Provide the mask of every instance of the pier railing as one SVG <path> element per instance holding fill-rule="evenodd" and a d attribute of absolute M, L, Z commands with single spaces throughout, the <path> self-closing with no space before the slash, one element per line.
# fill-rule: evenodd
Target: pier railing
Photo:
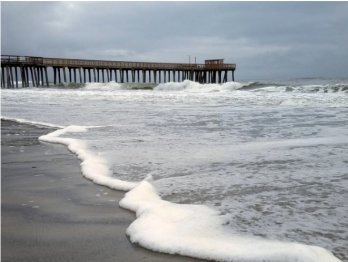
<path fill-rule="evenodd" d="M 36 65 L 52 67 L 70 67 L 101 68 L 117 68 L 143 70 L 150 70 L 154 69 L 163 70 L 203 70 L 207 69 L 230 70 L 235 69 L 236 65 L 234 64 L 198 64 L 176 63 L 168 63 L 146 62 L 117 61 L 99 60 L 74 59 L 54 58 L 50 58 L 27 56 L 23 56 L 1 55 L 1 64 L 10 64 L 17 65 L 15 64 Z"/>

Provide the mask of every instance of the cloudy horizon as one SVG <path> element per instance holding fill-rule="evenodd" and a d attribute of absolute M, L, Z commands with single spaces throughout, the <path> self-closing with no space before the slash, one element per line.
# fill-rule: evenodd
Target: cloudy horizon
<path fill-rule="evenodd" d="M 348 76 L 348 3 L 344 2 L 1 2 L 1 53 L 9 55 L 21 55 L 53 57 L 137 61 L 162 62 L 191 62 L 204 63 L 204 59 L 224 58 L 226 63 L 237 63 L 236 78 L 241 80 L 254 79 L 283 79 L 307 77 L 342 78 Z"/>

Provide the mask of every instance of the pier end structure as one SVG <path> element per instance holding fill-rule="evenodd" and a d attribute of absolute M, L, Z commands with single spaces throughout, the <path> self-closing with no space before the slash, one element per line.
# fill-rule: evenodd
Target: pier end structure
<path fill-rule="evenodd" d="M 180 82 L 187 79 L 193 81 L 201 83 L 223 83 L 228 81 L 228 75 L 231 71 L 231 78 L 234 82 L 234 72 L 236 68 L 236 64 L 225 64 L 223 59 L 217 59 L 205 60 L 204 64 L 138 62 L 97 60 L 75 59 L 51 58 L 27 56 L 23 56 L 1 55 L 1 88 L 13 88 L 34 86 L 36 87 L 54 85 L 65 83 L 109 82 L 114 81 L 120 83 L 153 83 Z"/>

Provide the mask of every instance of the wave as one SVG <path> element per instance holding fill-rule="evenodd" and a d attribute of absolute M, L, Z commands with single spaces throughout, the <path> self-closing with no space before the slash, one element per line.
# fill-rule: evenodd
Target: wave
<path fill-rule="evenodd" d="M 115 81 L 110 81 L 112 82 L 104 83 L 87 83 L 82 87 L 86 90 L 106 91 L 114 90 L 118 90 L 127 89 L 123 87 L 123 84 L 114 82 Z"/>
<path fill-rule="evenodd" d="M 186 80 L 182 82 L 170 82 L 157 85 L 154 89 L 156 91 L 178 91 L 199 92 L 207 92 L 228 91 L 233 91 L 241 89 L 245 84 L 237 82 L 228 82 L 221 84 L 202 84 L 188 80 Z M 251 84 L 252 83 L 247 83 L 247 85 Z"/>
<path fill-rule="evenodd" d="M 176 91 L 199 92 L 215 92 L 238 91 L 263 92 L 285 92 L 308 93 L 348 93 L 348 84 L 340 84 L 306 85 L 287 85 L 274 83 L 252 82 L 228 82 L 221 84 L 202 84 L 186 80 L 185 81 L 176 83 L 172 82 L 160 84 L 153 89 L 156 91 Z"/>
<path fill-rule="evenodd" d="M 203 84 L 189 80 L 185 80 L 181 82 L 170 82 L 157 84 L 153 83 L 118 83 L 114 81 L 103 83 L 97 83 L 93 82 L 84 84 L 78 83 L 63 83 L 54 87 L 68 89 L 81 89 L 91 91 L 101 91 L 142 90 L 165 91 L 177 92 L 177 91 L 194 93 L 195 92 L 224 92 L 243 91 L 256 92 L 273 93 L 277 92 L 284 93 L 290 92 L 297 93 L 348 93 L 348 83 L 334 83 L 312 84 L 290 83 L 263 82 L 259 81 L 239 82 L 228 82 L 220 84 Z"/>
<path fill-rule="evenodd" d="M 84 87 L 86 85 L 83 83 L 78 83 L 70 82 L 72 83 L 65 82 L 61 82 L 63 83 L 57 84 L 55 86 L 56 88 L 71 89 L 75 89 Z"/>
<path fill-rule="evenodd" d="M 175 204 L 161 198 L 151 183 L 151 175 L 139 182 L 133 182 L 123 181 L 113 177 L 106 161 L 98 155 L 89 150 L 87 145 L 84 141 L 61 136 L 70 133 L 87 132 L 90 127 L 82 126 L 69 126 L 39 137 L 40 141 L 66 145 L 82 161 L 81 166 L 83 175 L 97 184 L 119 190 L 128 191 L 119 203 L 121 207 L 135 212 L 137 219 L 126 229 L 132 243 L 137 243 L 146 248 L 156 251 L 194 257 L 211 260 L 226 261 L 266 261 L 273 262 L 278 261 L 335 262 L 340 261 L 329 251 L 320 247 L 296 243 L 273 241 L 255 237 L 246 237 L 227 232 L 223 225 L 224 221 L 217 211 L 203 205 Z"/>
<path fill-rule="evenodd" d="M 292 85 L 274 85 L 266 86 L 266 85 L 261 87 L 255 88 L 254 91 L 267 92 L 284 92 L 305 93 L 348 93 L 348 84 L 325 84 L 323 85 L 298 85 L 300 86 Z"/>
<path fill-rule="evenodd" d="M 83 85 L 84 90 L 103 91 L 124 90 L 153 90 L 156 85 L 157 84 L 145 83 L 118 83 L 114 81 L 110 81 L 112 82 L 102 83 L 87 83 Z"/>

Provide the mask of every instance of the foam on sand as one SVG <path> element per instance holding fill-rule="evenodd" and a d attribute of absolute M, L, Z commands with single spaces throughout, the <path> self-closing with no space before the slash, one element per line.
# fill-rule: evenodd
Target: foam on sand
<path fill-rule="evenodd" d="M 223 221 L 214 210 L 202 205 L 193 205 L 175 204 L 161 199 L 156 192 L 153 186 L 147 181 L 143 181 L 136 187 L 127 193 L 124 198 L 120 201 L 120 206 L 136 212 L 137 219 L 127 228 L 127 233 L 133 243 L 137 243 L 144 247 L 155 251 L 220 261 L 241 261 L 246 262 L 267 261 L 281 262 L 279 261 L 316 262 L 328 262 L 341 261 L 328 251 L 320 247 L 307 245 L 296 243 L 272 241 L 254 237 L 245 237 L 226 233 L 222 225 Z"/>
<path fill-rule="evenodd" d="M 78 132 L 86 132 L 89 127 L 77 126 L 69 126 L 64 128 L 45 135 L 39 137 L 39 140 L 52 143 L 57 143 L 62 144 L 67 146 L 71 152 L 75 153 L 82 162 L 81 165 L 82 174 L 87 178 L 100 185 L 106 186 L 110 188 L 118 190 L 127 191 L 135 187 L 138 184 L 133 182 L 124 181 L 111 177 L 111 172 L 105 160 L 88 150 L 86 143 L 80 140 L 76 139 L 68 138 L 63 138 L 59 136 L 67 133 Z"/>

